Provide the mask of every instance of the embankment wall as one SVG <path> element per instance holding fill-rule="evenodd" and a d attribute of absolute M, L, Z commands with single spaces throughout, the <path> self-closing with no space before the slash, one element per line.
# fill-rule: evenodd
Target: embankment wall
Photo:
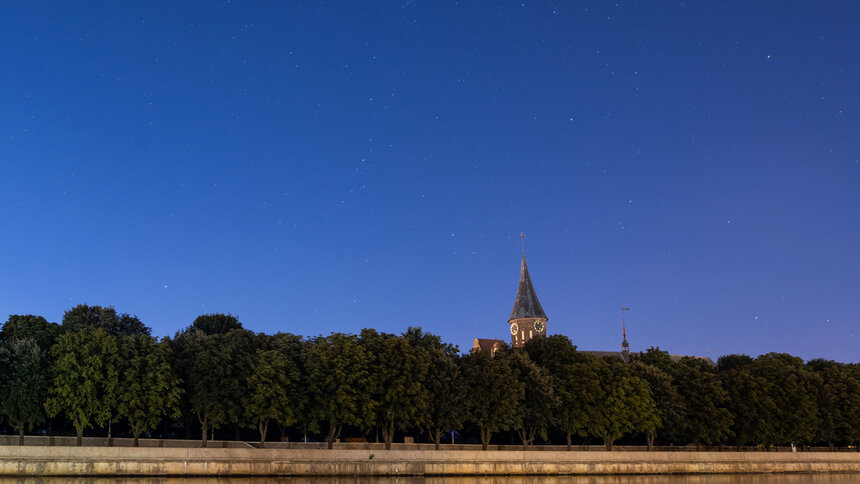
<path fill-rule="evenodd" d="M 860 472 L 860 453 L 750 452 L 607 452 L 521 451 L 337 450 L 222 448 L 171 448 L 0 446 L 0 475 L 11 476 L 349 476 L 544 475 L 607 474 L 655 474 Z"/>

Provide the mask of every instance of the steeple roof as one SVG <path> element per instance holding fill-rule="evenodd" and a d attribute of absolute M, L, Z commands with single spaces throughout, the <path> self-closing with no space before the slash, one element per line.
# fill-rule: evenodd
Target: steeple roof
<path fill-rule="evenodd" d="M 528 271 L 525 257 L 523 254 L 521 265 L 521 273 L 515 301 L 509 321 L 514 319 L 525 318 L 540 318 L 547 319 L 547 318 L 539 302 Z"/>

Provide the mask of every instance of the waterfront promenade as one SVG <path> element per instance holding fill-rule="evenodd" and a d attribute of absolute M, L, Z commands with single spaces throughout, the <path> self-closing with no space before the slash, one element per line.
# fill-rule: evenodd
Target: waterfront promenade
<path fill-rule="evenodd" d="M 526 451 L 518 450 L 415 450 L 395 449 L 388 451 L 380 449 L 259 449 L 243 442 L 214 442 L 210 448 L 101 446 L 0 445 L 0 475 L 11 476 L 446 476 L 632 474 L 778 473 L 860 472 L 860 452 L 789 452 L 603 451 L 597 450 L 568 452 L 563 450 Z"/>

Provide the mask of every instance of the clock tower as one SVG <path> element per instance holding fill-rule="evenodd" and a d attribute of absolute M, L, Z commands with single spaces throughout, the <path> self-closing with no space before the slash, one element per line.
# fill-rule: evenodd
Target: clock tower
<path fill-rule="evenodd" d="M 528 271 L 525 257 L 523 252 L 521 263 L 521 272 L 515 302 L 508 322 L 510 326 L 511 340 L 512 347 L 522 347 L 525 342 L 537 335 L 546 335 L 546 323 L 548 319 L 539 302 Z"/>

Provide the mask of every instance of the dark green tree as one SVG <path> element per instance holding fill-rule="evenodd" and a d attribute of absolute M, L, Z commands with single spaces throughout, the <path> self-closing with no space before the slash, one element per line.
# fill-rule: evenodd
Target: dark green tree
<path fill-rule="evenodd" d="M 249 418 L 247 413 L 243 407 L 243 397 L 249 392 L 248 379 L 252 373 L 253 363 L 257 350 L 265 346 L 269 337 L 259 335 L 244 329 L 233 329 L 222 335 L 224 343 L 229 354 L 226 376 L 222 383 L 227 400 L 227 423 L 232 425 L 235 433 L 235 440 L 240 440 L 240 428 L 258 428 L 258 420 Z"/>
<path fill-rule="evenodd" d="M 132 431 L 134 447 L 138 447 L 140 433 L 152 430 L 167 416 L 178 418 L 180 398 L 182 393 L 181 383 L 169 361 L 169 347 L 166 342 L 158 343 L 150 336 L 139 334 L 120 339 L 120 354 L 122 365 L 117 393 L 117 416 L 127 420 Z"/>
<path fill-rule="evenodd" d="M 36 340 L 30 337 L 14 337 L 0 344 L 0 368 L 3 368 L 3 374 L 0 378 L 0 413 L 6 416 L 12 426 L 19 434 L 19 445 L 23 445 L 25 431 L 44 421 L 45 417 L 44 404 L 46 400 L 49 381 L 48 376 L 48 360 L 45 351 L 38 345 Z"/>
<path fill-rule="evenodd" d="M 667 435 L 671 435 L 671 429 L 681 428 L 683 424 L 682 420 L 685 410 L 683 402 L 672 380 L 672 376 L 666 372 L 655 366 L 636 361 L 632 363 L 633 372 L 640 378 L 647 382 L 649 388 L 656 407 L 660 424 L 646 432 L 646 441 L 649 451 L 653 448 L 658 432 L 662 432 L 667 429 Z"/>
<path fill-rule="evenodd" d="M 310 406 L 311 430 L 318 431 L 321 424 L 326 424 L 328 428 L 327 440 L 329 449 L 333 448 L 333 441 L 339 437 L 343 425 L 351 425 L 366 428 L 374 423 L 375 404 L 371 398 L 373 388 L 369 368 L 369 358 L 362 344 L 355 335 L 339 333 L 334 333 L 329 336 L 314 338 L 304 357 L 304 365 L 307 371 L 307 385 L 313 400 Z"/>
<path fill-rule="evenodd" d="M 763 443 L 772 441 L 773 430 L 770 426 L 769 416 L 775 412 L 775 403 L 770 393 L 770 382 L 759 376 L 754 376 L 751 372 L 753 359 L 746 355 L 733 354 L 720 357 L 717 364 L 719 377 L 728 397 L 727 408 L 733 416 L 733 422 L 731 430 L 736 444 L 740 446 Z"/>
<path fill-rule="evenodd" d="M 183 362 L 179 365 L 184 368 L 187 389 L 189 393 L 188 404 L 201 426 L 203 446 L 207 445 L 207 434 L 210 429 L 217 429 L 226 424 L 232 424 L 238 428 L 248 423 L 246 412 L 242 408 L 243 396 L 247 391 L 247 380 L 251 373 L 251 363 L 256 351 L 258 342 L 255 334 L 243 329 L 233 329 L 224 334 L 219 333 L 207 334 L 197 328 L 191 328 L 177 338 L 182 341 Z"/>
<path fill-rule="evenodd" d="M 787 354 L 770 353 L 756 358 L 750 368 L 752 376 L 759 377 L 761 382 L 767 382 L 767 393 L 773 400 L 773 405 L 767 414 L 762 416 L 767 422 L 767 439 L 764 443 L 770 445 L 784 445 L 795 443 L 803 446 L 814 440 L 820 423 L 818 407 L 814 393 L 815 389 L 813 374 L 805 369 L 801 359 Z"/>
<path fill-rule="evenodd" d="M 82 446 L 83 431 L 94 424 L 103 425 L 110 418 L 116 406 L 120 364 L 117 340 L 101 328 L 84 327 L 77 331 L 67 332 L 60 336 L 50 353 L 55 362 L 52 373 L 53 379 L 45 406 L 49 416 L 55 416 L 62 412 L 72 421 L 77 433 L 77 445 Z"/>
<path fill-rule="evenodd" d="M 196 329 L 202 331 L 205 335 L 220 334 L 225 334 L 235 329 L 242 329 L 242 325 L 236 317 L 230 314 L 218 313 L 199 315 L 188 329 Z"/>
<path fill-rule="evenodd" d="M 247 391 L 243 398 L 247 420 L 256 422 L 260 433 L 260 448 L 264 447 L 270 421 L 274 421 L 284 427 L 291 425 L 296 421 L 295 405 L 292 400 L 300 379 L 299 370 L 287 354 L 281 349 L 258 349 L 252 363 L 251 372 L 248 382 Z"/>
<path fill-rule="evenodd" d="M 279 332 L 270 339 L 270 345 L 271 349 L 277 349 L 287 356 L 296 370 L 296 378 L 290 392 L 289 406 L 297 424 L 298 422 L 306 433 L 310 423 L 311 401 L 307 386 L 307 372 L 304 367 L 303 356 L 311 342 L 297 335 Z M 285 423 L 277 420 L 282 442 L 287 440 L 287 430 L 291 423 Z"/>
<path fill-rule="evenodd" d="M 600 379 L 600 384 L 604 391 L 604 399 L 596 410 L 597 414 L 589 433 L 603 439 L 606 450 L 611 451 L 615 441 L 624 435 L 633 432 L 653 432 L 660 423 L 658 413 L 647 382 L 635 375 L 629 365 L 615 358 L 606 358 L 595 365 Z"/>
<path fill-rule="evenodd" d="M 820 424 L 817 429 L 816 440 L 827 443 L 831 451 L 834 450 L 836 442 L 846 443 L 853 443 L 860 434 L 860 380 L 856 379 L 851 370 L 851 365 L 820 359 L 816 359 L 807 363 L 807 367 L 815 376 L 815 390 L 820 418 Z"/>
<path fill-rule="evenodd" d="M 702 358 L 686 357 L 681 359 L 675 367 L 673 376 L 676 387 L 682 399 L 685 411 L 683 419 L 684 425 L 681 436 L 685 441 L 694 443 L 698 445 L 711 445 L 727 441 L 730 436 L 733 419 L 732 415 L 727 408 L 729 397 L 716 373 L 716 369 Z"/>
<path fill-rule="evenodd" d="M 458 352 L 456 347 L 442 342 L 439 336 L 424 332 L 419 328 L 411 327 L 402 335 L 414 349 L 425 352 L 429 360 L 429 368 L 423 381 L 423 385 L 428 390 L 427 409 L 419 423 L 426 430 L 434 443 L 435 449 L 439 451 L 442 435 L 446 432 L 460 427 L 465 417 L 464 403 L 466 390 L 460 369 Z"/>
<path fill-rule="evenodd" d="M 562 373 L 564 368 L 569 365 L 583 361 L 587 356 L 577 352 L 575 347 L 566 335 L 554 335 L 544 336 L 539 334 L 527 341 L 523 347 L 523 349 L 534 363 L 549 370 L 552 375 L 557 375 Z"/>
<path fill-rule="evenodd" d="M 91 306 L 84 304 L 75 307 L 65 312 L 62 325 L 63 331 L 78 331 L 85 328 L 99 328 L 103 329 L 112 336 L 145 335 L 150 335 L 151 330 L 136 317 L 128 314 L 118 314 L 113 307 Z"/>
<path fill-rule="evenodd" d="M 487 450 L 491 437 L 494 432 L 518 427 L 520 416 L 519 402 L 523 400 L 525 391 L 524 385 L 516 377 L 511 367 L 509 358 L 493 358 L 485 351 L 475 351 L 462 357 L 461 364 L 464 380 L 467 390 L 466 399 L 467 419 L 473 422 L 480 430 L 482 449 Z"/>
<path fill-rule="evenodd" d="M 598 409 L 605 396 L 596 367 L 599 363 L 595 358 L 589 355 L 577 352 L 576 348 L 565 335 L 551 335 L 546 337 L 537 336 L 526 342 L 523 348 L 535 363 L 549 370 L 560 403 L 555 412 L 557 424 L 566 435 L 567 449 L 571 450 L 571 435 L 587 437 L 589 429 L 593 429 L 599 416 Z"/>
<path fill-rule="evenodd" d="M 532 444 L 537 434 L 546 440 L 548 430 L 556 421 L 555 414 L 561 402 L 556 394 L 553 380 L 548 370 L 534 363 L 524 351 L 515 350 L 507 353 L 497 354 L 497 358 L 508 357 L 516 380 L 524 387 L 522 399 L 517 402 L 517 422 L 515 427 L 523 445 L 523 450 L 528 450 L 528 446 Z"/>
<path fill-rule="evenodd" d="M 10 315 L 0 331 L 0 342 L 4 341 L 8 341 L 14 338 L 32 338 L 41 349 L 47 353 L 56 341 L 61 331 L 60 325 L 54 323 L 50 323 L 41 316 L 27 315 Z"/>
<path fill-rule="evenodd" d="M 229 360 L 231 354 L 222 334 L 205 335 L 201 330 L 193 330 L 183 335 L 184 350 L 189 358 L 186 362 L 186 387 L 189 409 L 196 416 L 201 426 L 202 447 L 206 447 L 210 429 L 217 429 L 227 422 L 229 401 L 233 394 L 229 380 L 233 378 Z"/>
<path fill-rule="evenodd" d="M 375 423 L 381 428 L 386 450 L 390 449 L 395 431 L 404 430 L 419 423 L 420 419 L 426 414 L 429 404 L 429 393 L 423 384 L 429 369 L 429 356 L 426 352 L 414 347 L 404 338 L 391 334 L 379 333 L 372 329 L 363 329 L 360 338 L 368 357 L 368 368 L 371 384 L 371 396 L 375 404 Z"/>

